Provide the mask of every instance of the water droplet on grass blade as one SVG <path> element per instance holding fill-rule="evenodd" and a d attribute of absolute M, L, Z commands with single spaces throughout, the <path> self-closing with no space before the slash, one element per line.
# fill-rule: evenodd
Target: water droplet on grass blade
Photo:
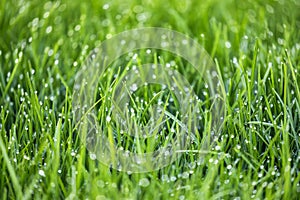
<path fill-rule="evenodd" d="M 230 47 L 231 49 L 231 43 L 228 41 L 225 42 L 225 47 L 229 49 Z"/>
<path fill-rule="evenodd" d="M 130 88 L 131 91 L 134 92 L 138 89 L 137 84 L 133 84 Z"/>
<path fill-rule="evenodd" d="M 150 185 L 150 181 L 146 178 L 142 178 L 139 182 L 139 186 L 144 187 L 146 187 Z"/>
<path fill-rule="evenodd" d="M 106 119 L 107 122 L 110 122 L 111 121 L 111 117 L 109 116 L 107 116 Z"/>
<path fill-rule="evenodd" d="M 102 8 L 105 10 L 109 9 L 110 5 L 109 7 L 109 4 L 104 4 Z"/>
<path fill-rule="evenodd" d="M 90 159 L 92 160 L 96 160 L 96 154 L 92 153 L 90 153 Z"/>
<path fill-rule="evenodd" d="M 45 174 L 46 173 L 42 170 L 38 170 L 40 171 L 38 172 L 40 176 L 45 177 L 46 177 Z"/>

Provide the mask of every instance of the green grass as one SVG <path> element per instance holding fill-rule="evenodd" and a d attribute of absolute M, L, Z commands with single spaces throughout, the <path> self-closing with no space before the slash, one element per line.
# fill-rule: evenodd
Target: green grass
<path fill-rule="evenodd" d="M 36 0 L 30 1 L 2 0 L 0 4 L 0 189 L 0 199 L 64 199 L 251 199 L 297 199 L 300 195 L 300 74 L 300 3 L 296 0 L 239 1 L 235 0 L 181 1 L 136 0 L 128 1 L 51 1 L 45 2 Z M 169 28 L 188 35 L 200 43 L 208 52 L 220 70 L 226 91 L 226 114 L 222 131 L 212 147 L 206 151 L 201 151 L 202 134 L 211 134 L 208 110 L 209 102 L 199 106 L 204 119 L 198 136 L 188 151 L 170 165 L 156 171 L 138 174 L 121 172 L 111 169 L 95 159 L 86 148 L 80 136 L 72 112 L 72 99 L 75 76 L 91 51 L 104 40 L 120 32 L 134 28 L 151 26 Z M 115 131 L 114 136 L 120 139 L 118 145 L 133 151 L 153 150 L 166 142 L 171 129 L 177 126 L 176 120 L 171 120 L 167 123 L 165 131 L 157 140 L 141 141 L 139 147 L 132 138 Z M 177 69 L 192 83 L 197 84 L 198 77 L 194 77 L 190 66 L 175 56 L 157 51 L 152 53 L 152 57 L 146 57 L 145 53 L 138 51 L 138 57 L 141 62 L 145 59 L 163 64 L 175 61 Z M 141 88 L 132 99 L 131 104 L 136 110 L 137 116 L 132 119 L 134 124 L 148 122 L 147 113 L 142 112 L 145 106 L 134 101 L 138 97 L 148 99 L 153 104 L 160 100 L 151 95 L 161 89 L 155 85 L 147 89 Z M 118 73 L 121 75 L 127 72 L 116 67 L 108 71 L 105 79 L 99 81 L 99 85 L 102 89 L 98 95 L 108 98 L 110 85 L 114 88 L 113 76 Z M 104 124 L 106 115 L 103 105 L 108 102 L 100 100 L 98 120 Z M 196 93 L 201 97 L 203 86 L 200 82 L 195 87 Z M 163 111 L 175 112 L 179 105 L 175 104 Z M 171 93 L 158 96 L 166 102 L 170 97 Z M 120 61 L 122 65 L 132 67 L 131 63 L 125 59 Z M 159 54 L 161 59 L 156 60 Z"/>

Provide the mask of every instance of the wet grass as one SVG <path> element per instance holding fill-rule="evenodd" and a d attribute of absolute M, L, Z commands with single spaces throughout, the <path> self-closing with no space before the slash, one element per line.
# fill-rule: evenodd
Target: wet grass
<path fill-rule="evenodd" d="M 283 1 L 194 1 L 142 1 L 134 0 L 129 2 L 121 1 L 108 2 L 100 1 L 23 1 L 5 0 L 0 2 L 0 186 L 0 199 L 39 199 L 43 198 L 94 199 L 269 199 L 297 199 L 300 194 L 300 141 L 300 78 L 299 74 L 300 66 L 300 4 L 297 0 Z M 136 174 L 119 172 L 108 167 L 96 160 L 94 155 L 88 152 L 78 133 L 72 113 L 72 99 L 75 76 L 91 51 L 106 38 L 128 29 L 149 26 L 165 27 L 184 33 L 196 40 L 207 50 L 220 70 L 226 91 L 226 105 L 227 111 L 220 137 L 214 138 L 214 144 L 209 151 L 202 151 L 196 142 L 201 142 L 201 134 L 210 134 L 209 117 L 205 110 L 206 106 L 201 105 L 204 122 L 201 127 L 199 136 L 190 149 L 169 166 L 153 172 Z M 138 101 L 134 102 L 137 97 L 152 100 L 159 87 L 154 86 L 148 90 L 141 88 L 131 102 L 137 114 L 133 121 L 143 123 L 148 122 L 147 113 L 143 112 L 145 105 Z M 159 64 L 175 63 L 181 73 L 192 83 L 199 78 L 193 76 L 192 69 L 178 58 L 161 53 Z M 159 139 L 150 141 L 153 149 L 167 141 L 166 136 L 176 125 L 176 120 L 170 120 Z M 118 131 L 114 133 L 116 138 L 127 138 L 118 144 L 137 152 L 132 137 L 122 135 Z M 107 81 L 100 81 L 99 85 L 105 89 L 111 83 L 118 70 L 107 71 Z M 170 93 L 160 96 L 164 103 L 170 99 Z M 200 82 L 196 92 L 201 97 L 203 86 Z M 167 111 L 175 111 L 179 106 L 175 104 Z M 159 58 L 153 51 L 148 59 Z M 140 53 L 137 57 L 142 61 L 146 54 Z M 104 121 L 108 119 L 100 114 L 97 119 Z M 143 141 L 142 147 L 147 148 L 148 141 Z M 107 90 L 101 90 L 100 96 L 106 95 Z M 125 58 L 123 65 L 127 65 Z M 160 101 L 156 99 L 152 103 Z"/>

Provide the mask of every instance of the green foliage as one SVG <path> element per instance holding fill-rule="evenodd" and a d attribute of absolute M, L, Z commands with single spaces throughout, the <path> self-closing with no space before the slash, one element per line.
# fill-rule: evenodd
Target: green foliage
<path fill-rule="evenodd" d="M 235 0 L 179 1 L 144 0 L 120 1 L 42 1 L 34 0 L 30 1 L 2 0 L 0 4 L 0 183 L 0 199 L 60 199 L 206 199 L 297 199 L 300 195 L 300 89 L 300 11 L 300 4 L 298 0 L 239 1 Z M 102 164 L 87 151 L 78 134 L 72 113 L 72 90 L 76 73 L 80 68 L 92 49 L 96 47 L 105 39 L 115 34 L 132 28 L 149 27 L 165 27 L 187 34 L 199 42 L 213 58 L 221 73 L 226 92 L 226 105 L 227 111 L 221 137 L 216 139 L 216 144 L 209 152 L 204 152 L 195 145 L 192 149 L 187 150 L 181 158 L 170 165 L 158 171 L 140 174 L 118 172 Z M 198 78 L 193 76 L 192 70 L 178 58 L 161 54 L 160 65 L 175 60 L 179 71 L 191 82 Z M 154 87 L 150 90 L 141 89 L 134 95 L 152 100 L 151 92 L 159 89 Z M 140 122 L 148 119 L 141 104 L 136 106 L 135 110 L 141 118 L 132 119 Z M 99 83 L 104 89 L 118 70 L 107 73 L 108 80 Z M 200 130 L 205 134 L 211 134 L 207 120 Z M 133 145 L 132 137 L 124 138 L 122 145 Z M 162 135 L 158 141 L 152 141 L 155 145 L 165 142 L 166 138 Z M 166 135 L 174 122 L 170 122 L 166 128 Z M 120 132 L 115 132 L 116 138 L 123 137 Z M 108 91 L 103 90 L 99 95 L 106 96 Z M 170 110 L 178 108 L 176 101 Z M 143 60 L 144 54 L 140 54 L 138 59 Z M 167 101 L 169 95 L 164 95 L 163 100 Z M 201 93 L 201 84 L 196 93 Z M 104 119 L 100 112 L 99 120 Z M 143 141 L 145 146 L 150 141 Z"/>

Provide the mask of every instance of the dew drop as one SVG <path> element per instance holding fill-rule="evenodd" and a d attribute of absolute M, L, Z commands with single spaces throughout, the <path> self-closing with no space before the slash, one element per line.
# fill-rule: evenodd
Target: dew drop
<path fill-rule="evenodd" d="M 231 43 L 228 41 L 225 42 L 225 47 L 229 49 L 230 47 L 231 49 Z"/>
<path fill-rule="evenodd" d="M 144 187 L 146 187 L 150 185 L 150 181 L 146 178 L 142 178 L 139 182 L 139 186 Z"/>
<path fill-rule="evenodd" d="M 39 170 L 39 175 L 43 177 L 45 177 L 45 172 L 43 170 Z"/>
<path fill-rule="evenodd" d="M 109 7 L 109 4 L 104 4 L 102 8 L 105 10 L 109 9 L 110 5 Z"/>
<path fill-rule="evenodd" d="M 91 155 L 89 155 L 91 160 L 96 160 L 96 154 L 92 153 L 89 154 Z"/>

